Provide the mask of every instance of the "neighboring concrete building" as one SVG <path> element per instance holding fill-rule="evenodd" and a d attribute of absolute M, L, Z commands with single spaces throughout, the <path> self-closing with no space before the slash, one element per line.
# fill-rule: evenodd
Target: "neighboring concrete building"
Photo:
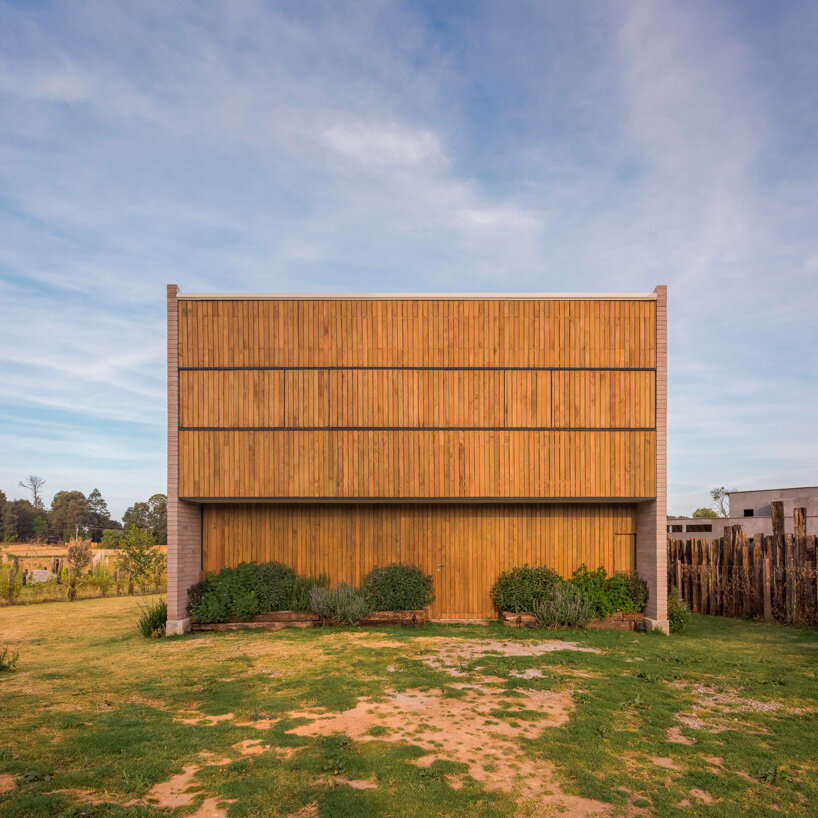
<path fill-rule="evenodd" d="M 793 509 L 798 508 L 807 508 L 807 534 L 818 534 L 818 487 L 801 487 L 728 492 L 730 517 L 704 518 L 685 518 L 667 519 L 667 531 L 673 539 L 688 540 L 692 538 L 715 539 L 722 536 L 725 527 L 739 524 L 744 527 L 744 533 L 751 537 L 756 534 L 772 535 L 771 501 L 783 501 L 785 527 L 788 532 L 792 532 Z"/>
<path fill-rule="evenodd" d="M 404 295 L 190 295 L 168 286 L 168 631 L 186 630 L 188 590 L 204 573 L 244 561 L 282 561 L 300 573 L 358 584 L 371 568 L 395 562 L 415 563 L 434 578 L 435 597 L 428 615 L 441 621 L 496 617 L 489 590 L 501 571 L 524 565 L 548 565 L 568 577 L 581 563 L 614 571 L 636 571 L 649 583 L 648 626 L 666 628 L 666 287 L 645 294 Z"/>

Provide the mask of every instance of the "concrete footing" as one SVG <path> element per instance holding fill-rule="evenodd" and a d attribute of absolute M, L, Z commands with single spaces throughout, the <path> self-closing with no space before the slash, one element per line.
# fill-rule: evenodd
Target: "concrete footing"
<path fill-rule="evenodd" d="M 646 631 L 652 631 L 657 630 L 667 635 L 670 633 L 670 622 L 666 619 L 654 619 L 645 617 L 644 622 Z"/>
<path fill-rule="evenodd" d="M 188 617 L 183 619 L 171 620 L 167 620 L 166 625 L 166 635 L 180 635 L 191 631 L 191 621 Z"/>

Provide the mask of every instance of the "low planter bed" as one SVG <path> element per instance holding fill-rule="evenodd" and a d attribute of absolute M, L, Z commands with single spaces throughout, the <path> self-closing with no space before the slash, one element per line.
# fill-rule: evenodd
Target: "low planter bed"
<path fill-rule="evenodd" d="M 636 613 L 627 613 L 619 612 L 613 614 L 606 618 L 594 620 L 588 624 L 588 628 L 627 630 L 641 630 L 644 626 L 644 613 L 640 612 Z"/>
<path fill-rule="evenodd" d="M 603 619 L 595 619 L 588 623 L 587 628 L 626 630 L 641 630 L 644 626 L 644 613 L 627 613 L 619 612 Z M 538 626 L 538 621 L 534 615 L 527 613 L 516 613 L 504 611 L 502 615 L 503 624 L 510 627 L 522 627 L 529 628 Z"/>
<path fill-rule="evenodd" d="M 359 621 L 359 625 L 380 625 L 384 624 L 403 625 L 411 625 L 424 624 L 426 615 L 426 610 L 405 610 L 401 611 L 378 611 L 372 612 Z"/>
<path fill-rule="evenodd" d="M 501 613 L 504 625 L 512 627 L 523 627 L 527 628 L 536 627 L 538 623 L 537 619 L 533 614 L 527 613 L 516 613 L 505 611 Z"/>
<path fill-rule="evenodd" d="M 244 629 L 265 629 L 276 630 L 288 627 L 297 627 L 304 628 L 316 626 L 320 618 L 315 614 L 293 611 L 277 611 L 255 616 L 251 620 L 243 621 L 234 616 L 227 621 L 219 623 L 194 623 L 190 626 L 192 631 L 220 631 Z"/>

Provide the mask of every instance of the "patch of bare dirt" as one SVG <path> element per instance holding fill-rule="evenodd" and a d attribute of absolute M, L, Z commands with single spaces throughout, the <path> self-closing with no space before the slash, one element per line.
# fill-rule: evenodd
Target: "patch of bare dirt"
<path fill-rule="evenodd" d="M 672 759 L 668 757 L 655 757 L 651 759 L 655 765 L 671 771 L 682 771 L 683 768 L 676 762 Z"/>
<path fill-rule="evenodd" d="M 680 727 L 673 726 L 667 730 L 668 742 L 689 745 L 695 744 L 695 739 L 683 735 Z"/>
<path fill-rule="evenodd" d="M 89 804 L 96 805 L 111 803 L 112 799 L 106 798 L 92 790 L 82 789 L 72 789 L 68 788 L 64 789 L 51 790 L 49 794 L 66 794 L 78 801 Z"/>
<path fill-rule="evenodd" d="M 226 757 L 217 760 L 215 754 L 209 751 L 202 751 L 198 754 L 205 762 L 207 766 L 225 766 L 232 763 L 232 758 Z"/>
<path fill-rule="evenodd" d="M 226 713 L 219 715 L 208 715 L 198 714 L 187 717 L 176 717 L 175 721 L 186 724 L 191 724 L 209 726 L 234 719 L 234 713 Z"/>
<path fill-rule="evenodd" d="M 801 708 L 786 707 L 783 703 L 775 701 L 761 701 L 728 692 L 720 692 L 712 687 L 701 684 L 690 685 L 682 680 L 676 680 L 667 683 L 671 687 L 691 692 L 695 697 L 695 702 L 690 712 L 677 714 L 677 721 L 692 729 L 701 730 L 714 734 L 737 728 L 755 734 L 762 734 L 770 731 L 759 725 L 742 720 L 741 713 L 773 713 L 783 710 L 793 714 L 800 715 L 807 711 Z"/>
<path fill-rule="evenodd" d="M 730 710 L 738 712 L 774 712 L 785 707 L 782 703 L 774 701 L 761 701 L 728 693 L 721 693 L 706 685 L 698 684 L 693 687 L 693 691 L 697 696 L 697 704 L 702 707 L 713 707 L 723 710 Z"/>
<path fill-rule="evenodd" d="M 544 677 L 541 669 L 535 668 L 529 668 L 523 671 L 511 670 L 509 674 L 511 676 L 524 679 L 540 678 Z"/>
<path fill-rule="evenodd" d="M 714 756 L 710 757 L 703 757 L 703 760 L 709 764 L 709 772 L 716 774 L 720 774 L 724 771 L 722 770 L 724 759 L 721 757 L 717 757 Z"/>
<path fill-rule="evenodd" d="M 600 653 L 597 649 L 584 647 L 571 642 L 559 640 L 548 640 L 537 642 L 524 642 L 505 640 L 461 640 L 444 637 L 431 637 L 421 641 L 436 649 L 434 653 L 416 657 L 429 667 L 442 671 L 454 677 L 462 677 L 468 675 L 465 666 L 473 659 L 492 656 L 517 657 L 534 657 L 557 651 L 574 651 Z"/>
<path fill-rule="evenodd" d="M 701 730 L 714 734 L 724 732 L 730 728 L 722 724 L 700 718 L 703 714 L 699 709 L 694 709 L 693 715 L 681 713 L 676 715 L 677 720 L 682 724 L 690 729 Z"/>
<path fill-rule="evenodd" d="M 233 745 L 233 748 L 237 750 L 242 756 L 249 756 L 258 755 L 270 749 L 268 745 L 262 744 L 262 739 L 248 739 Z"/>
<path fill-rule="evenodd" d="M 689 807 L 698 804 L 711 805 L 715 802 L 715 798 L 704 790 L 694 788 L 689 791 L 691 798 L 689 799 L 685 799 L 679 803 L 679 807 Z"/>
<path fill-rule="evenodd" d="M 562 810 L 563 816 L 610 813 L 610 805 L 563 794 L 560 790 L 551 765 L 530 760 L 515 739 L 536 737 L 546 728 L 560 726 L 566 722 L 574 705 L 570 692 L 527 690 L 510 700 L 503 688 L 480 686 L 465 689 L 463 698 L 444 697 L 440 690 L 391 692 L 385 701 L 360 700 L 355 707 L 340 713 L 329 713 L 315 710 L 291 712 L 290 717 L 310 719 L 307 723 L 291 729 L 292 734 L 311 737 L 343 733 L 355 741 L 374 741 L 405 742 L 421 748 L 428 753 L 415 761 L 420 766 L 429 766 L 438 760 L 451 760 L 468 766 L 468 774 L 488 788 L 516 794 Z M 501 720 L 494 715 L 496 710 L 502 710 L 510 720 Z M 379 735 L 373 736 L 369 732 L 376 727 Z M 520 719 L 513 719 L 514 712 L 522 714 Z"/>
<path fill-rule="evenodd" d="M 191 792 L 192 779 L 200 768 L 196 765 L 189 765 L 183 768 L 183 772 L 171 777 L 168 781 L 157 783 L 147 794 L 145 801 L 153 805 L 164 808 L 173 809 L 192 805 L 200 789 L 195 787 Z M 190 814 L 189 818 L 226 818 L 227 814 L 226 810 L 219 806 L 219 799 L 212 797 L 206 797 L 199 805 L 195 812 Z M 125 806 L 132 805 L 140 802 L 131 802 Z"/>
<path fill-rule="evenodd" d="M 0 776 L 0 793 L 8 792 L 15 789 L 16 785 L 15 781 L 12 775 L 8 773 L 2 773 Z"/>

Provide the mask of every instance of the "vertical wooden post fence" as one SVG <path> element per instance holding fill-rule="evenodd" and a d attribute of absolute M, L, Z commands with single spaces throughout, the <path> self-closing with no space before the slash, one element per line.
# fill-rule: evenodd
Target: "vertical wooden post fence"
<path fill-rule="evenodd" d="M 686 541 L 668 538 L 667 582 L 678 587 L 681 596 L 695 613 L 750 618 L 763 618 L 765 622 L 818 624 L 818 543 L 815 535 L 807 535 L 806 508 L 795 508 L 793 515 L 793 534 L 787 534 L 784 529 L 783 503 L 775 500 L 772 505 L 772 535 L 756 534 L 748 537 L 741 525 L 726 526 L 722 537 L 711 540 L 696 538 Z"/>

